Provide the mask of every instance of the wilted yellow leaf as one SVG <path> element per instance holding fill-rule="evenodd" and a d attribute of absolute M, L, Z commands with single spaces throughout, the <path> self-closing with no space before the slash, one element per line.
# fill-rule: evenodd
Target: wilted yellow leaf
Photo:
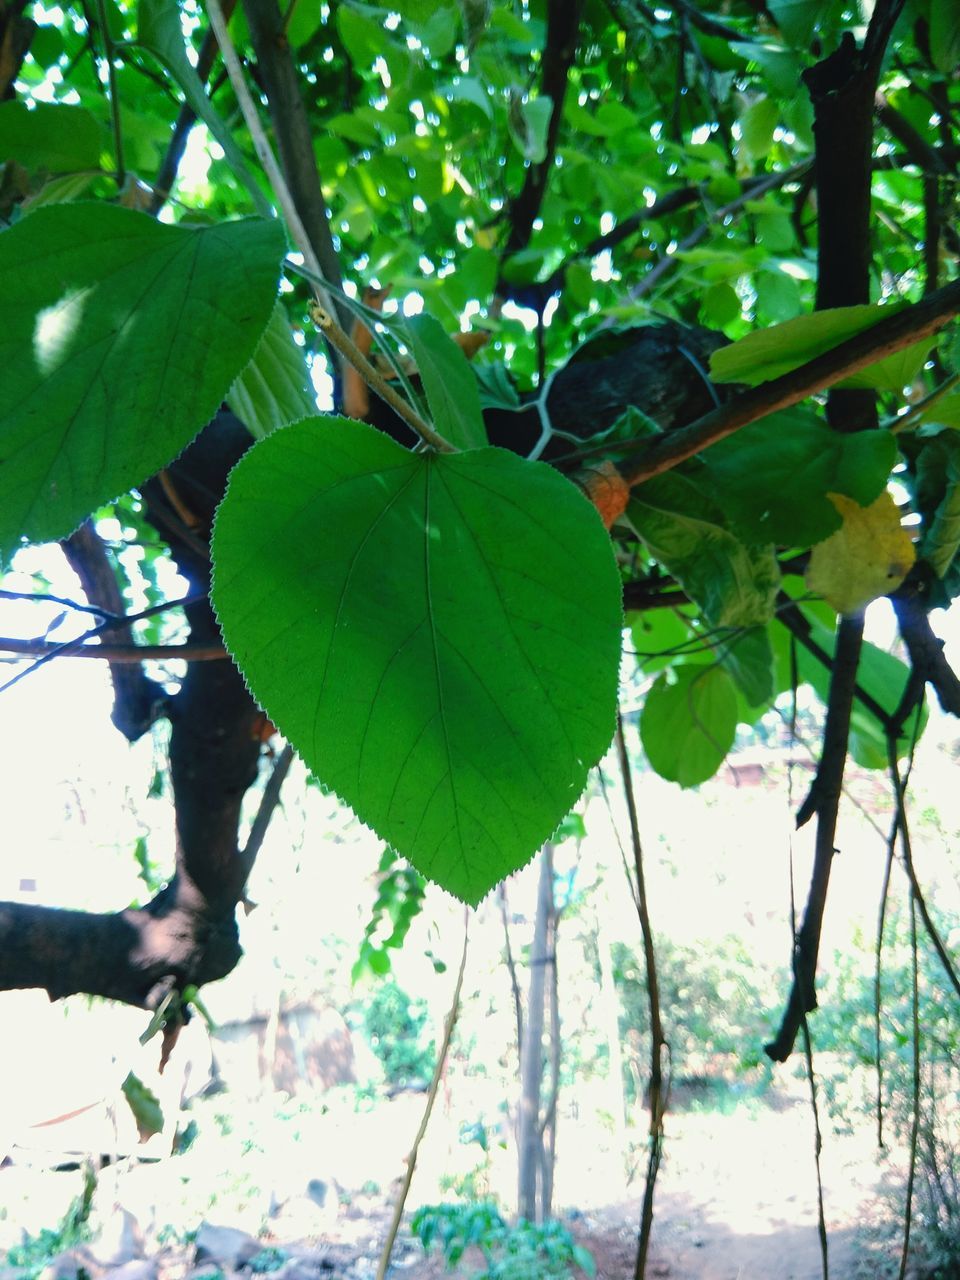
<path fill-rule="evenodd" d="M 915 550 L 908 533 L 901 526 L 899 513 L 891 495 L 885 491 L 870 506 L 862 507 L 847 496 L 831 493 L 827 495 L 844 521 L 841 528 L 827 539 L 813 547 L 806 575 L 807 586 L 822 597 L 840 613 L 854 612 L 899 586 L 915 561 Z"/>

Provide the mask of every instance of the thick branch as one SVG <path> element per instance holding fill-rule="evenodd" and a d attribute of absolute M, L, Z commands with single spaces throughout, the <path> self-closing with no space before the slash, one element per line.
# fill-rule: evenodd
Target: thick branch
<path fill-rule="evenodd" d="M 199 985 L 221 978 L 231 971 L 241 954 L 233 915 L 211 916 L 188 883 L 175 879 L 144 909 L 131 908 L 112 914 L 99 914 L 0 901 L 0 990 L 41 987 L 54 999 L 80 992 L 118 1000 L 137 1007 L 152 1008 L 172 986 Z"/>
<path fill-rule="evenodd" d="M 960 281 L 955 281 L 910 306 L 894 311 L 890 316 L 787 374 L 748 390 L 687 426 L 649 442 L 649 438 L 637 442 L 638 461 L 623 470 L 631 486 L 660 474 L 747 425 L 780 410 L 796 404 L 811 395 L 849 377 L 881 359 L 940 331 L 960 310 Z"/>

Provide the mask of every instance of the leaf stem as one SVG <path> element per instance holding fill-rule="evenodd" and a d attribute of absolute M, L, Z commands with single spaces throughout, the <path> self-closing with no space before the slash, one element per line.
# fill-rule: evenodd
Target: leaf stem
<path fill-rule="evenodd" d="M 428 423 L 391 387 L 389 383 L 338 324 L 329 310 L 318 302 L 310 307 L 311 318 L 333 347 L 358 370 L 373 390 L 395 410 L 423 441 L 442 453 L 456 452 L 455 447 L 442 436 Z"/>
<path fill-rule="evenodd" d="M 109 30 L 106 12 L 105 0 L 97 0 L 98 15 L 107 66 L 109 94 L 115 153 L 115 175 L 118 188 L 122 191 L 126 180 L 124 152 L 116 72 L 114 61 L 114 45 Z"/>

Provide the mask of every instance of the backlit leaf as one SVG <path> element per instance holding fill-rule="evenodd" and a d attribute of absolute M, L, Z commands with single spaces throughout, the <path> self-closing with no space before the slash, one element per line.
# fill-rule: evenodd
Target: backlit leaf
<path fill-rule="evenodd" d="M 284 306 L 278 300 L 252 359 L 237 379 L 226 398 L 230 407 L 257 439 L 274 430 L 316 412 L 317 403 L 303 349 L 296 344 Z"/>
<path fill-rule="evenodd" d="M 117 207 L 84 203 L 43 207 L 0 234 L 0 479 L 0 548 L 11 550 L 22 533 L 31 541 L 67 536 L 92 509 L 152 475 L 177 455 L 215 412 L 229 386 L 250 359 L 274 305 L 283 234 L 279 224 L 250 220 L 195 230 L 165 225 L 145 215 Z"/>
<path fill-rule="evenodd" d="M 660 776 L 686 787 L 698 785 L 714 775 L 733 744 L 737 722 L 737 697 L 731 679 L 721 667 L 690 663 L 676 667 L 659 677 L 647 695 L 640 718 L 640 732 L 644 750 L 651 765 Z"/>
<path fill-rule="evenodd" d="M 806 576 L 808 588 L 820 595 L 839 613 L 852 613 L 899 586 L 915 561 L 915 551 L 909 535 L 901 525 L 899 512 L 891 495 L 885 491 L 867 508 L 842 495 L 829 494 L 842 519 L 841 529 L 812 549 Z"/>
<path fill-rule="evenodd" d="M 409 346 L 421 377 L 434 425 L 439 433 L 459 449 L 475 448 L 486 444 L 487 440 L 477 380 L 462 350 L 444 331 L 440 324 L 430 316 L 422 314 L 408 318 L 403 326 L 403 335 Z"/>
<path fill-rule="evenodd" d="M 620 583 L 610 544 L 597 515 L 576 488 L 549 467 L 491 448 L 450 455 L 412 454 L 372 428 L 342 418 L 312 418 L 276 432 L 254 447 L 235 468 L 215 527 L 213 599 L 226 639 L 256 697 L 323 783 L 352 805 L 360 818 L 425 874 L 465 900 L 477 902 L 497 881 L 526 861 L 576 803 L 590 769 L 609 744 L 614 724 L 621 620 Z"/>

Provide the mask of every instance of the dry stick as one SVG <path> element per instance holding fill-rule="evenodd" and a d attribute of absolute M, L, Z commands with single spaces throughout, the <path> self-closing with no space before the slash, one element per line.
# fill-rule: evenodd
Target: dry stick
<path fill-rule="evenodd" d="M 896 311 L 869 328 L 788 373 L 746 391 L 687 426 L 657 437 L 652 443 L 648 437 L 635 443 L 639 459 L 623 471 L 628 484 L 634 485 L 669 470 L 695 454 L 771 413 L 793 406 L 814 393 L 826 389 L 883 358 L 936 333 L 960 312 L 960 279 L 949 284 L 919 302 Z M 603 451 L 602 445 L 581 455 Z"/>
<path fill-rule="evenodd" d="M 376 1280 L 385 1280 L 390 1261 L 416 1165 L 419 1149 L 427 1129 L 446 1062 L 459 1010 L 467 953 L 469 933 L 469 908 L 464 909 L 464 939 L 461 960 L 453 997 L 445 1022 L 444 1033 L 427 1097 L 424 1113 L 410 1152 L 408 1156 L 406 1173 L 395 1204 L 389 1228 L 376 1273 Z"/>
<path fill-rule="evenodd" d="M 653 1220 L 654 1189 L 663 1148 L 663 1119 L 666 1107 L 663 1084 L 662 1060 L 664 1051 L 668 1049 L 662 1026 L 658 979 L 654 946 L 643 867 L 642 850 L 630 763 L 624 736 L 622 719 L 618 710 L 615 738 L 629 820 L 637 886 L 637 903 L 644 950 L 651 1029 L 651 1048 L 649 1154 L 634 1275 L 634 1280 L 643 1280 Z"/>
<path fill-rule="evenodd" d="M 317 303 L 311 309 L 311 317 L 334 348 L 358 370 L 374 391 L 392 407 L 411 427 L 419 437 L 439 452 L 456 452 L 455 448 L 430 426 L 394 389 L 335 320 L 330 309 Z"/>
<path fill-rule="evenodd" d="M 293 239 L 306 262 L 317 275 L 323 275 L 320 265 L 262 125 L 255 105 L 246 84 L 245 77 L 218 0 L 207 0 L 207 9 L 227 73 L 253 141 L 255 150 L 273 191 L 276 196 Z M 314 287 L 319 301 L 327 309 L 333 312 L 333 304 L 325 290 L 315 282 Z"/>
<path fill-rule="evenodd" d="M 386 400 L 423 439 L 439 451 L 450 452 L 454 448 L 420 418 L 388 385 L 359 350 L 335 319 L 336 309 L 329 292 L 322 283 L 323 271 L 269 142 L 246 84 L 241 66 L 228 32 L 218 0 L 207 0 L 207 8 L 229 78 L 254 143 L 258 157 L 276 196 L 293 239 L 309 270 L 316 301 L 313 317 L 333 347 L 356 367 L 379 395 Z"/>
<path fill-rule="evenodd" d="M 104 622 L 80 635 L 71 641 L 56 643 L 44 648 L 40 656 L 31 664 L 0 686 L 0 694 L 10 688 L 56 657 L 70 654 L 81 649 L 85 641 L 120 626 L 128 626 L 140 620 L 154 616 L 169 609 L 198 603 L 206 598 L 205 594 L 199 594 L 151 606 L 134 614 L 126 615 L 123 619 Z M 104 646 L 98 646 L 98 656 L 105 656 L 108 651 Z M 137 661 L 141 660 L 140 654 L 146 651 L 147 645 L 138 650 Z M 13 645 L 21 643 L 13 639 Z M 25 643 L 36 644 L 36 640 Z"/>

